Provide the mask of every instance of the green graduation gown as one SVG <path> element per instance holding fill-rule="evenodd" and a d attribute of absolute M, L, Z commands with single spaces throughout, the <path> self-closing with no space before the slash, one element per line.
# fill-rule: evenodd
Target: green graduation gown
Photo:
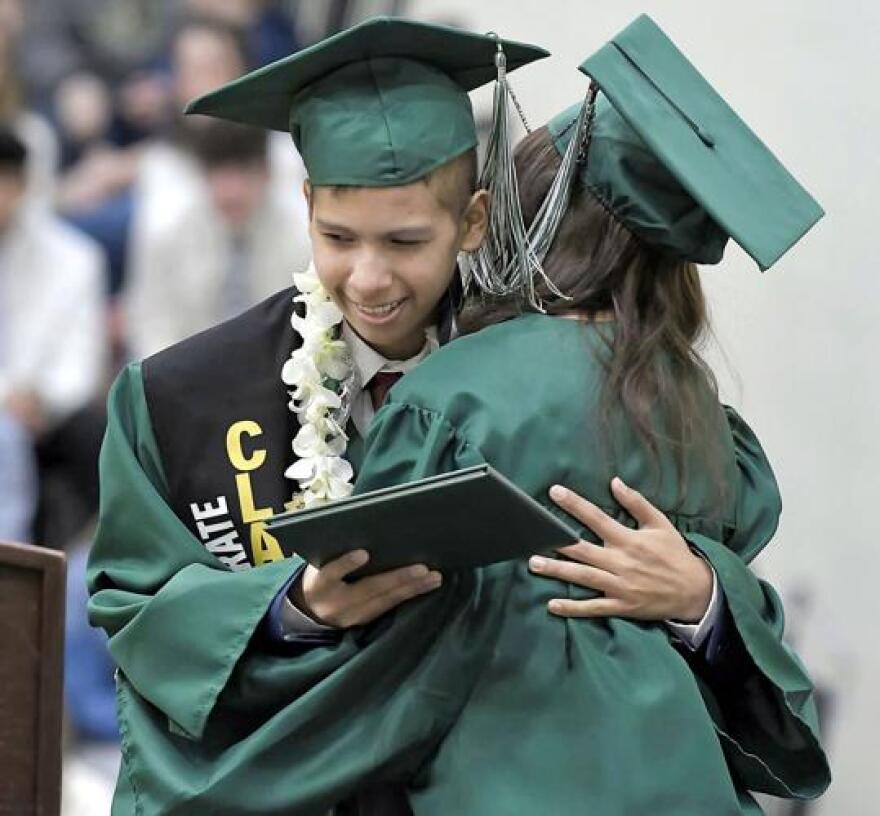
<path fill-rule="evenodd" d="M 284 392 L 276 377 L 292 341 L 286 329 L 289 292 L 248 315 L 168 353 L 167 357 L 125 370 L 110 393 L 108 429 L 101 460 L 102 501 L 100 522 L 89 568 L 92 622 L 106 629 L 116 664 L 123 757 L 113 814 L 315 814 L 369 786 L 402 779 L 431 780 L 425 789 L 442 795 L 443 752 L 434 754 L 465 711 L 492 654 L 504 643 L 508 596 L 520 580 L 517 564 L 448 577 L 443 589 L 370 626 L 346 632 L 338 644 L 297 651 L 262 640 L 259 626 L 276 594 L 299 565 L 298 559 L 278 560 L 259 526 L 263 512 L 283 510 L 285 453 L 292 434 Z M 785 729 L 795 745 L 780 748 L 785 759 L 809 733 L 809 684 L 779 644 L 781 618 L 775 597 L 746 574 L 740 560 L 722 544 L 724 531 L 716 527 L 716 539 L 693 539 L 711 551 L 733 608 L 729 586 L 742 582 L 747 621 L 777 663 L 754 671 L 757 698 L 778 718 L 766 739 L 760 731 L 741 750 L 762 768 L 765 762 L 749 753 L 758 742 L 769 744 Z M 754 484 L 743 483 L 743 494 L 761 494 L 767 475 L 760 450 L 742 425 L 736 456 Z M 211 445 L 229 454 L 227 463 L 212 460 Z M 387 469 L 379 466 L 364 483 L 389 477 Z M 278 352 L 275 358 L 259 345 L 264 337 Z M 418 442 L 427 452 L 435 446 L 431 437 Z M 403 438 L 403 460 L 414 452 Z M 592 740 L 579 750 L 598 750 Z M 385 419 L 376 431 L 389 432 Z M 382 416 L 393 417 L 394 404 Z"/>
<path fill-rule="evenodd" d="M 290 326 L 290 292 L 286 290 L 242 316 L 124 370 L 110 392 L 107 431 L 101 455 L 101 511 L 88 571 L 91 622 L 107 630 L 110 650 L 117 665 L 117 693 L 123 757 L 113 807 L 114 816 L 184 814 L 325 815 L 330 806 L 362 793 L 386 815 L 382 782 L 409 776 L 450 726 L 475 680 L 486 648 L 499 628 L 502 608 L 487 608 L 493 576 L 467 575 L 422 607 L 413 604 L 394 619 L 393 637 L 384 633 L 391 621 L 347 632 L 337 644 L 308 649 L 284 648 L 260 636 L 260 625 L 273 599 L 302 562 L 298 559 L 280 560 L 261 524 L 270 513 L 282 511 L 292 486 L 283 477 L 295 431 L 279 371 L 294 342 Z M 348 450 L 356 459 L 359 439 Z"/>
<path fill-rule="evenodd" d="M 667 451 L 662 451 L 659 474 L 629 424 L 619 415 L 611 419 L 608 444 L 600 443 L 601 333 L 613 328 L 532 314 L 481 331 L 445 347 L 396 385 L 372 424 L 356 486 L 362 492 L 487 461 L 553 512 L 561 513 L 547 498 L 548 487 L 559 482 L 592 499 L 611 515 L 632 524 L 608 491 L 614 474 L 643 492 L 715 567 L 730 612 L 727 648 L 711 666 L 674 648 L 665 626 L 616 618 L 601 620 L 560 619 L 547 613 L 546 601 L 559 596 L 590 597 L 592 592 L 532 575 L 523 561 L 481 569 L 483 575 L 502 575 L 507 588 L 502 628 L 472 694 L 430 764 L 410 788 L 411 806 L 418 816 L 464 813 L 704 816 L 761 812 L 746 789 L 790 797 L 815 797 L 827 786 L 830 772 L 818 740 L 811 684 L 799 662 L 782 642 L 783 618 L 778 596 L 745 566 L 775 533 L 780 506 L 773 474 L 754 435 L 734 411 L 717 406 L 722 475 L 730 488 L 720 501 L 704 466 L 689 454 L 683 484 Z"/>

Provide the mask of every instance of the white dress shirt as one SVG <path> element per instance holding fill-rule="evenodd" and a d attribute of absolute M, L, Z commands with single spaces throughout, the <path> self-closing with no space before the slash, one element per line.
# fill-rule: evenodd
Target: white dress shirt
<path fill-rule="evenodd" d="M 364 439 L 375 414 L 368 385 L 377 373 L 398 373 L 405 374 L 417 366 L 430 354 L 439 348 L 436 327 L 431 327 L 426 330 L 425 344 L 417 354 L 403 361 L 387 359 L 369 345 L 354 332 L 347 322 L 343 322 L 342 337 L 350 349 L 358 390 L 352 402 L 351 418 L 359 435 Z"/>
<path fill-rule="evenodd" d="M 351 419 L 361 437 L 365 437 L 375 414 L 367 384 L 379 372 L 394 372 L 407 373 L 439 347 L 436 326 L 426 330 L 426 341 L 419 353 L 404 361 L 388 360 L 359 337 L 347 323 L 343 322 L 342 337 L 347 343 L 351 352 L 358 390 L 352 402 Z M 719 619 L 722 609 L 717 578 L 713 568 L 713 584 L 711 600 L 706 613 L 701 621 L 695 624 L 688 624 L 666 621 L 666 625 L 691 650 L 699 649 Z M 282 607 L 281 620 L 285 637 L 294 641 L 298 634 L 321 631 L 332 629 L 313 620 L 287 599 Z"/>

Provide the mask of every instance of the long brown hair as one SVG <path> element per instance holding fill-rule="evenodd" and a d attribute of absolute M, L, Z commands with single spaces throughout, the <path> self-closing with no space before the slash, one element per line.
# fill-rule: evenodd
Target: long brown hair
<path fill-rule="evenodd" d="M 657 251 L 640 240 L 595 197 L 577 177 L 573 187 L 568 210 L 543 265 L 546 275 L 569 299 L 557 297 L 545 284 L 536 287 L 547 314 L 560 314 L 573 309 L 593 315 L 604 312 L 613 313 L 614 329 L 606 334 L 606 352 L 601 361 L 606 373 L 602 399 L 602 415 L 606 429 L 611 416 L 622 409 L 659 467 L 660 450 L 672 448 L 679 477 L 679 502 L 685 495 L 687 453 L 694 452 L 706 467 L 718 493 L 723 494 L 718 455 L 717 410 L 711 409 L 718 392 L 715 377 L 696 349 L 708 331 L 707 310 L 696 265 Z M 526 225 L 532 222 L 559 169 L 560 158 L 545 127 L 532 132 L 517 145 L 515 157 L 521 204 Z M 463 332 L 470 332 L 533 309 L 520 299 L 479 296 L 466 302 L 458 323 Z"/>

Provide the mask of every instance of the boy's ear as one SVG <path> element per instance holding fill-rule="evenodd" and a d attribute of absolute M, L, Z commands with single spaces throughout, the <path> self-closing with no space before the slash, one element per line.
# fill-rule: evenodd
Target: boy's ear
<path fill-rule="evenodd" d="M 303 192 L 307 205 L 307 209 L 310 221 L 312 216 L 313 206 L 313 201 L 312 197 L 313 193 L 313 189 L 311 185 L 310 181 L 307 177 L 303 183 Z"/>
<path fill-rule="evenodd" d="M 460 249 L 464 251 L 473 251 L 479 248 L 483 241 L 487 231 L 489 219 L 489 193 L 485 190 L 478 190 L 472 195 L 462 216 L 463 232 Z"/>

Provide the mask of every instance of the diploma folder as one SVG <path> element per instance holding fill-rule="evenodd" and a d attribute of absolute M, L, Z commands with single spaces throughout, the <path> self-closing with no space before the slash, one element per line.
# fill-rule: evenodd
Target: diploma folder
<path fill-rule="evenodd" d="M 286 557 L 296 554 L 318 567 L 353 549 L 366 549 L 371 560 L 349 577 L 356 578 L 407 565 L 422 563 L 433 569 L 444 571 L 481 566 L 551 551 L 579 540 L 578 532 L 488 465 L 480 465 L 347 498 L 314 507 L 282 514 L 267 520 L 266 530 L 277 539 Z"/>

